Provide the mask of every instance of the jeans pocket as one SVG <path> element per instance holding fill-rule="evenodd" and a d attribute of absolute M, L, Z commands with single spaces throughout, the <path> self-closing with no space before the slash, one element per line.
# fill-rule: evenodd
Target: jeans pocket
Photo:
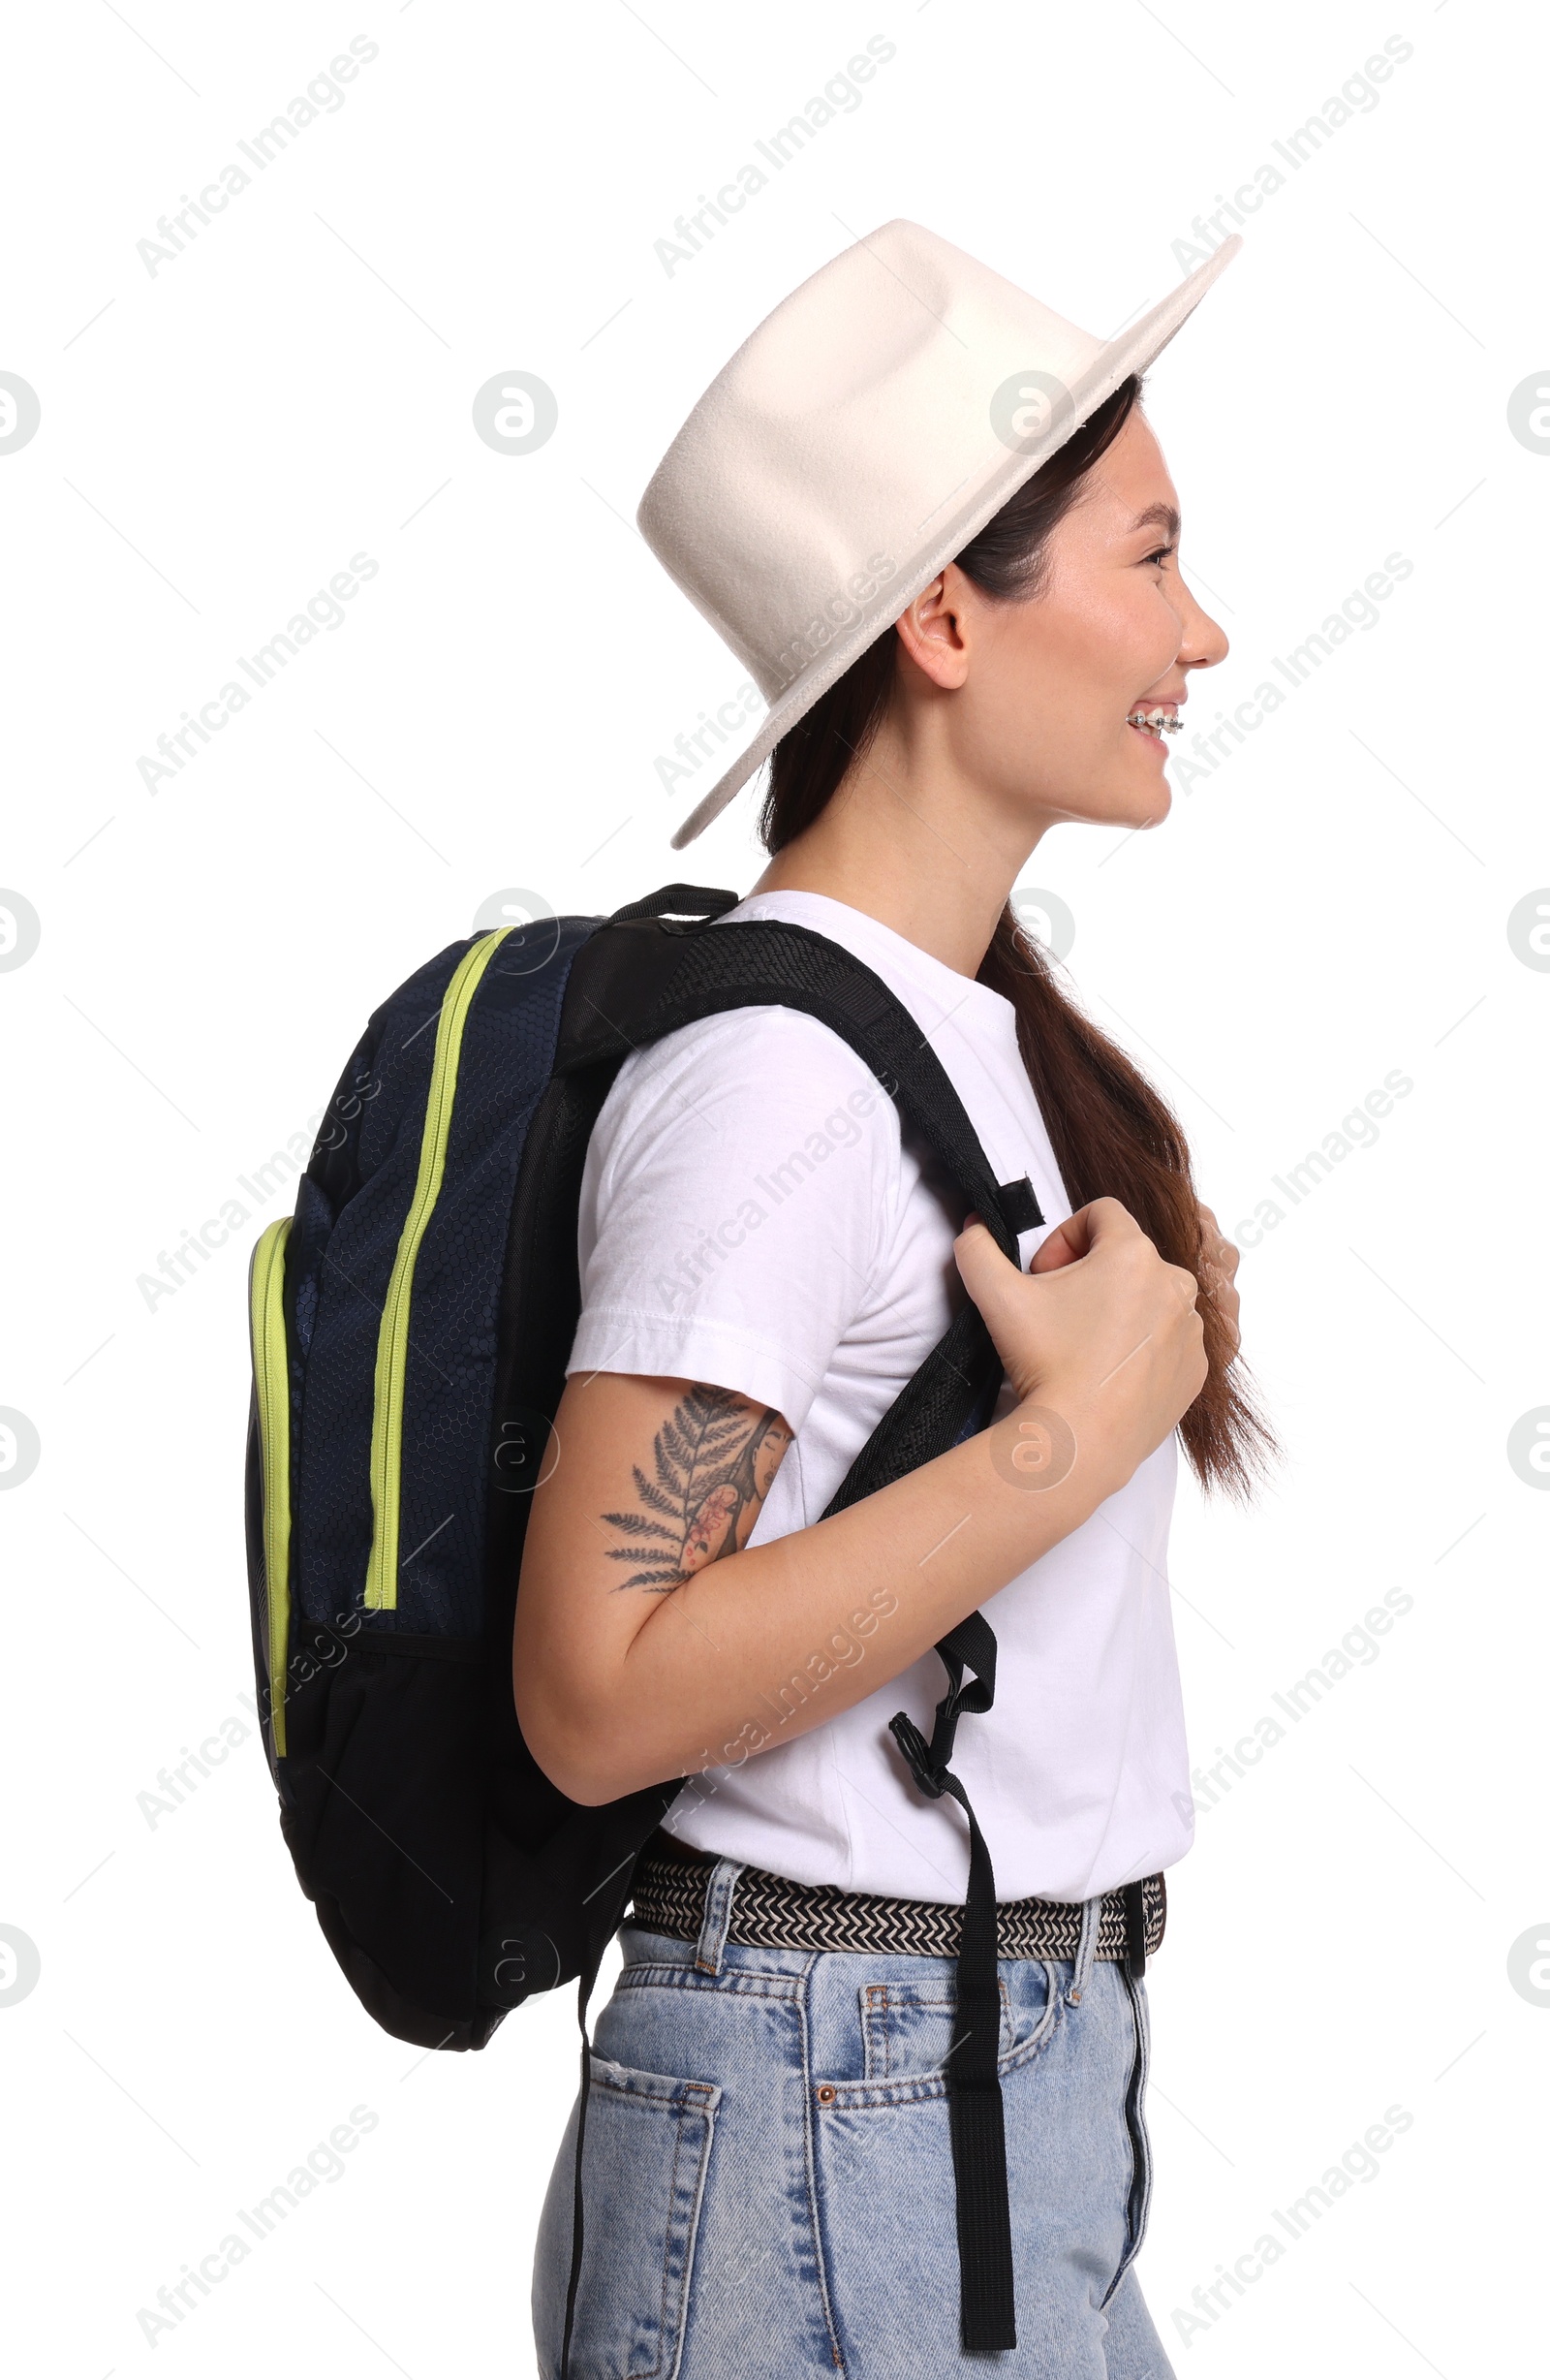
<path fill-rule="evenodd" d="M 1125 2250 L 1102 2302 L 1106 2306 L 1144 2241 L 1152 2191 L 1152 2159 L 1145 2114 L 1145 2092 L 1149 2070 L 1150 2039 L 1149 2013 L 1144 1984 L 1131 1977 L 1122 1963 L 1119 1970 L 1128 1992 L 1134 2022 L 1134 2055 L 1125 2100 L 1125 2121 L 1132 2147 L 1132 2178 L 1127 2204 Z"/>
<path fill-rule="evenodd" d="M 865 1984 L 859 1991 L 863 2081 L 868 2083 L 897 2082 L 928 2076 L 945 2077 L 948 2053 L 957 2037 L 955 1991 L 950 1984 L 945 1987 L 892 1981 Z M 1000 2012 L 998 2061 L 1006 2058 L 1012 2046 L 1012 2024 L 1006 1981 L 999 1979 Z"/>
<path fill-rule="evenodd" d="M 678 2368 L 694 2254 L 720 2085 L 632 2070 L 593 2054 L 582 2160 L 583 2244 L 571 2346 L 569 2380 L 671 2380 Z M 534 2333 L 543 2380 L 558 2380 L 572 2250 L 576 2109 L 573 2110 L 541 2214 L 533 2282 Z"/>

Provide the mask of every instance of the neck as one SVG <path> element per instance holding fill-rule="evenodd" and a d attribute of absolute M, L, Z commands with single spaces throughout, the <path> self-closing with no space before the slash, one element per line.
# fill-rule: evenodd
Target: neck
<path fill-rule="evenodd" d="M 774 856 L 754 888 L 755 892 L 790 890 L 821 893 L 865 913 L 968 979 L 976 977 L 1010 891 L 1031 850 L 1026 824 L 1008 832 L 1004 822 L 987 822 L 983 801 L 954 771 L 915 773 L 879 737 L 879 747 L 852 768 L 817 820 Z"/>

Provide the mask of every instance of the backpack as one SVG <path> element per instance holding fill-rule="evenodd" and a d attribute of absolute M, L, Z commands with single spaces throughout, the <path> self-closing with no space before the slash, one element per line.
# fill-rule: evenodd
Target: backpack
<path fill-rule="evenodd" d="M 581 2154 L 590 2066 L 585 2009 L 604 1947 L 625 1918 L 636 1856 L 684 1785 L 676 1776 L 599 1807 L 572 1803 L 536 1766 L 515 1719 L 510 1652 L 524 1532 L 580 1310 L 576 1220 L 582 1168 L 593 1124 L 626 1054 L 691 1021 L 742 1006 L 790 1005 L 827 1024 L 856 1051 L 1015 1263 L 1017 1232 L 1043 1221 L 1029 1181 L 998 1186 L 959 1099 L 914 1019 L 874 973 L 823 936 L 779 922 L 715 924 L 739 895 L 673 885 L 606 918 L 561 916 L 455 942 L 412 976 L 374 1013 L 326 1110 L 290 1218 L 270 1223 L 255 1246 L 248 1282 L 253 1372 L 245 1504 L 254 1656 L 264 1735 L 286 1843 L 335 1959 L 370 2015 L 393 2036 L 428 2049 L 480 2050 L 509 2011 L 575 1978 L 582 2040 L 574 2244 L 562 2373 L 567 2365 L 582 2242 Z M 957 1968 L 962 2032 L 948 2069 L 966 2348 L 1013 2345 L 1010 2238 L 999 2085 L 995 1888 L 988 1852 L 949 1761 L 957 1716 L 992 1706 L 996 1639 L 973 1613 L 938 1645 L 950 1681 L 929 1744 L 903 1711 L 889 1725 L 919 1791 L 957 1798 L 970 1825 L 970 1886 Z M 1002 1369 L 978 1311 L 968 1302 L 861 1451 L 828 1509 L 841 1510 L 986 1425 Z"/>

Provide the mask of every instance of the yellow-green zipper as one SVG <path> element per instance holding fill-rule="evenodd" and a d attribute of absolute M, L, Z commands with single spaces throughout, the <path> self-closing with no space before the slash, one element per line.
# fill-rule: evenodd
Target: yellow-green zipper
<path fill-rule="evenodd" d="M 286 1248 L 292 1218 L 281 1218 L 264 1229 L 255 1249 L 250 1280 L 250 1331 L 261 1445 L 266 1653 L 274 1752 L 281 1757 L 286 1752 L 285 1691 L 289 1648 L 290 1466 L 290 1384 L 283 1300 Z"/>
<path fill-rule="evenodd" d="M 375 1373 L 370 1475 L 374 1526 L 363 1599 L 368 1609 L 394 1610 L 397 1606 L 402 1431 L 412 1288 L 417 1256 L 439 1194 L 445 1165 L 464 1026 L 477 987 L 498 945 L 512 928 L 504 926 L 472 945 L 452 975 L 442 1003 L 432 1064 L 416 1187 L 395 1257 L 380 1327 Z"/>

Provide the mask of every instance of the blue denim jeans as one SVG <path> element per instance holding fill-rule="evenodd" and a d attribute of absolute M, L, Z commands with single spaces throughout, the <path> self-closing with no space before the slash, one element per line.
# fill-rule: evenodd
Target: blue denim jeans
<path fill-rule="evenodd" d="M 959 2274 L 945 2062 L 953 2038 L 954 1962 L 917 1956 L 752 1948 L 724 1939 L 739 1863 L 724 1859 L 710 1875 L 698 1944 L 622 1926 L 623 1971 L 597 2021 L 584 2151 L 585 2239 L 571 2353 L 571 2380 L 938 2380 L 958 2371 L 1026 2380 L 1170 2380 L 1171 2370 L 1131 2269 L 1144 2231 L 1151 2180 L 1143 2110 L 1149 2034 L 1144 1986 L 1094 1954 L 1100 1902 L 1088 1902 L 1075 1960 L 1003 1959 L 1001 2057 L 1016 2280 L 1016 2349 L 966 2357 L 959 2339 Z M 571 2252 L 575 2114 L 573 2109 L 541 2218 L 533 2284 L 535 2333 L 542 2380 L 557 2380 Z"/>

